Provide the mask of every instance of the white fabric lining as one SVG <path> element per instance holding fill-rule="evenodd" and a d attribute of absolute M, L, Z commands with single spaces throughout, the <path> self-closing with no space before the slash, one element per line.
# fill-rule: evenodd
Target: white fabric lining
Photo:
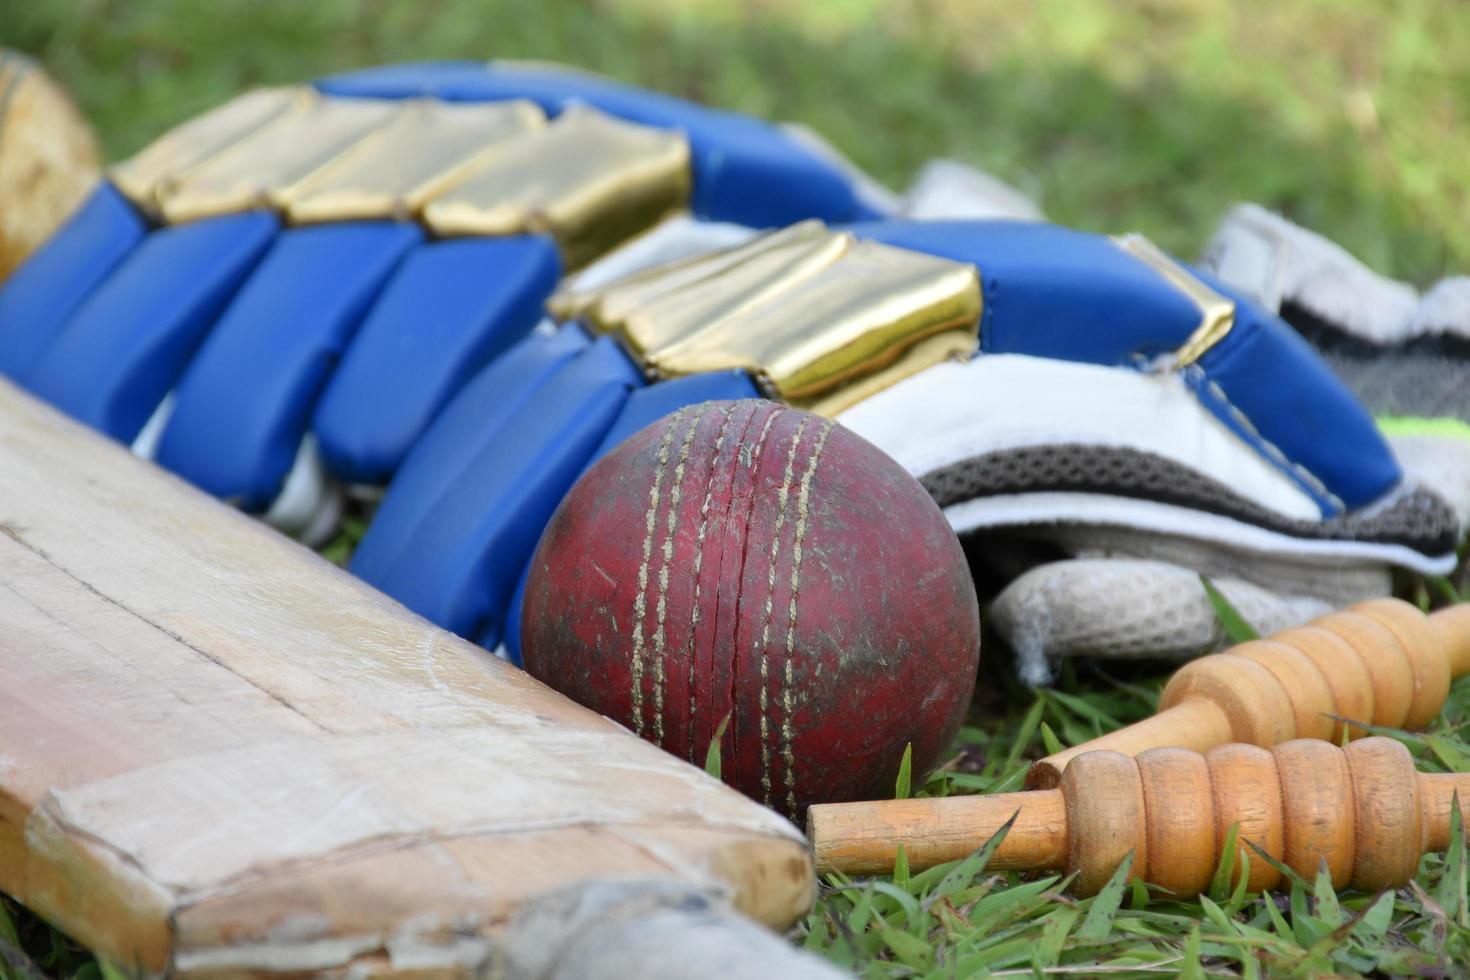
<path fill-rule="evenodd" d="M 1456 565 L 1456 555 L 1428 556 L 1403 545 L 1338 539 L 1303 539 L 1219 515 L 1163 503 L 1099 494 L 1049 492 L 994 496 L 963 501 L 945 508 L 946 516 L 957 533 L 996 527 L 1071 523 L 1128 528 L 1139 528 L 1267 555 L 1286 557 L 1299 561 L 1321 561 L 1324 565 L 1390 563 L 1427 575 L 1447 575 Z"/>
<path fill-rule="evenodd" d="M 151 461 L 155 459 L 163 434 L 173 410 L 176 399 L 175 392 L 171 390 L 162 400 L 149 417 L 130 447 L 132 453 L 141 458 Z"/>
<path fill-rule="evenodd" d="M 279 530 L 298 538 L 311 547 L 322 546 L 334 535 L 343 509 L 341 489 L 326 472 L 313 435 L 308 432 L 301 442 L 281 489 L 261 519 Z M 159 446 L 176 404 L 176 392 L 170 391 L 153 411 L 130 447 L 131 453 L 143 459 L 155 461 Z"/>
<path fill-rule="evenodd" d="M 838 415 L 841 422 L 888 453 L 917 476 L 990 453 L 1028 446 L 1068 443 L 1133 449 L 1165 457 L 1206 475 L 1261 506 L 1292 519 L 1319 520 L 1322 512 L 1312 498 L 1203 407 L 1181 377 L 1014 354 L 983 354 L 963 364 L 948 362 L 902 381 Z"/>
<path fill-rule="evenodd" d="M 1248 415 L 1233 403 L 1220 385 L 1206 374 L 1200 366 L 1196 364 L 1186 369 L 1199 378 L 1215 400 L 1226 408 L 1237 425 L 1252 437 L 1259 446 L 1258 452 L 1262 452 L 1275 463 L 1278 468 L 1288 470 L 1325 500 L 1336 514 L 1347 510 L 1346 503 L 1307 468 L 1289 458 L 1281 449 L 1262 434 Z"/>

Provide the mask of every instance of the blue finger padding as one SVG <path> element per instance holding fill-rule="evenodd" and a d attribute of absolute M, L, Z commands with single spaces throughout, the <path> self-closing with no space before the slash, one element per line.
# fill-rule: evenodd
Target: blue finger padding
<path fill-rule="evenodd" d="M 849 176 L 774 126 L 740 114 L 724 112 L 585 73 L 511 63 L 445 62 L 398 64 L 330 77 L 316 82 L 318 90 L 337 96 L 383 98 L 435 97 L 452 101 L 488 101 L 521 98 L 536 102 L 550 115 L 556 115 L 569 104 L 580 102 L 632 122 L 685 132 L 690 144 L 694 182 L 692 209 L 699 217 L 758 226 L 785 225 L 811 216 L 830 221 L 851 221 L 880 216 L 860 199 Z"/>
<path fill-rule="evenodd" d="M 630 391 L 642 383 L 638 370 L 611 338 L 596 340 L 533 393 L 504 425 L 481 441 L 481 446 L 414 531 L 404 552 L 387 569 L 386 578 L 363 577 L 436 624 L 468 637 L 494 636 L 494 624 L 502 620 L 519 576 L 555 508 L 615 420 Z"/>
<path fill-rule="evenodd" d="M 1178 349 L 1200 324 L 1200 310 L 1157 272 L 1103 237 L 1034 222 L 881 222 L 852 226 L 864 237 L 977 265 L 985 291 L 980 338 L 982 352 L 1017 353 L 1118 366 L 1137 366 L 1141 360 Z M 1235 325 L 1187 376 L 1211 411 L 1318 502 L 1326 516 L 1375 502 L 1397 485 L 1402 474 L 1385 441 L 1351 393 L 1294 330 L 1244 296 L 1196 270 L 1190 270 L 1236 304 Z"/>
<path fill-rule="evenodd" d="M 1287 458 L 1298 484 L 1319 502 L 1326 516 L 1373 503 L 1395 488 L 1402 478 L 1400 467 L 1367 409 L 1358 401 L 1300 334 L 1255 304 L 1237 295 L 1236 320 L 1229 334 L 1199 360 L 1197 373 L 1187 374 L 1202 402 L 1243 439 L 1258 444 L 1269 458 Z"/>
<path fill-rule="evenodd" d="M 560 278 L 560 260 L 553 240 L 544 236 L 455 239 L 428 244 L 411 252 L 389 281 L 324 391 L 312 422 L 326 467 L 342 480 L 355 483 L 386 483 L 437 413 L 478 369 L 523 337 L 542 318 L 544 303 Z"/>
<path fill-rule="evenodd" d="M 72 217 L 0 286 L 0 374 L 19 380 L 24 379 L 75 310 L 141 240 L 147 231 L 147 224 L 130 203 L 109 183 L 101 183 Z"/>
<path fill-rule="evenodd" d="M 517 666 L 523 666 L 522 640 L 522 615 L 528 580 L 533 561 L 528 560 L 520 575 L 506 614 L 503 637 L 497 638 L 498 642 L 494 644 L 486 642 L 492 637 L 481 637 L 478 642 L 489 649 L 494 649 L 502 641 L 505 648 L 505 657 L 511 663 Z"/>
<path fill-rule="evenodd" d="M 1027 354 L 1066 360 L 1118 365 L 1175 349 L 1194 331 L 1200 320 L 1199 308 L 1150 268 L 1101 236 L 1034 222 L 1003 221 L 967 222 L 889 222 L 856 225 L 852 230 L 864 237 L 977 265 L 984 287 L 980 348 L 986 352 Z"/>
<path fill-rule="evenodd" d="M 63 325 L 62 329 L 24 383 L 38 396 L 115 439 L 130 443 L 179 377 L 226 304 L 268 248 L 278 229 L 277 217 L 267 212 L 249 212 L 166 228 L 148 235 Z"/>
<path fill-rule="evenodd" d="M 253 511 L 266 509 L 279 491 L 305 434 L 317 396 L 364 315 L 403 256 L 424 237 L 417 225 L 399 222 L 352 222 L 295 228 L 281 234 L 203 344 L 178 385 L 176 401 L 158 448 L 157 462 L 203 489 Z"/>
<path fill-rule="evenodd" d="M 681 408 L 708 401 L 759 398 L 763 396 L 748 373 L 742 370 L 728 370 L 678 378 L 647 387 L 633 393 L 594 455 L 588 462 L 589 467 L 634 433 Z"/>
<path fill-rule="evenodd" d="M 649 386 L 632 392 L 599 446 L 585 464 L 583 472 L 633 434 L 680 408 L 708 401 L 749 399 L 763 397 L 748 374 L 741 369 L 688 376 Z M 503 641 L 510 661 L 520 665 L 520 615 L 531 555 L 528 553 L 526 566 L 518 577 L 518 583 L 506 613 L 503 635 L 480 637 L 481 644 L 491 649 Z"/>
<path fill-rule="evenodd" d="M 373 583 L 386 582 L 417 531 L 442 495 L 448 493 L 476 455 L 499 438 L 499 433 L 538 389 L 590 343 L 581 328 L 571 324 L 552 334 L 533 333 L 484 368 L 454 397 L 412 449 L 395 475 L 351 561 L 352 572 Z"/>

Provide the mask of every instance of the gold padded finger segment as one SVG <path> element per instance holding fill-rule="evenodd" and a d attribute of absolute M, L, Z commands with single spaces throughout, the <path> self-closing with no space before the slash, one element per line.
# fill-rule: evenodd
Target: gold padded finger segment
<path fill-rule="evenodd" d="M 304 90 L 293 101 L 291 107 L 179 179 L 163 181 L 158 189 L 159 209 L 165 220 L 175 223 L 269 206 L 282 207 L 289 204 L 295 190 L 319 171 L 333 163 L 376 130 L 388 124 L 402 104 L 384 100 L 323 98 Z"/>
<path fill-rule="evenodd" d="M 549 123 L 542 109 L 526 99 L 461 104 L 433 99 L 387 100 L 330 97 L 304 87 L 253 91 L 180 126 L 109 172 L 114 184 L 140 207 L 169 224 L 271 207 L 295 224 L 358 220 L 418 220 L 437 236 L 500 236 L 547 233 L 556 240 L 565 270 L 575 269 L 687 207 L 692 191 L 691 151 L 683 133 L 628 122 L 584 106 L 571 106 Z"/>
<path fill-rule="evenodd" d="M 794 405 L 835 413 L 847 404 L 829 402 L 826 396 L 860 376 L 872 374 L 893 363 L 906 349 L 933 336 L 945 337 L 933 360 L 972 354 L 976 341 L 970 330 L 978 321 L 978 279 L 972 267 L 843 235 L 843 249 L 808 277 L 793 277 L 786 288 L 735 315 L 706 325 L 702 330 L 648 354 L 648 362 L 660 376 L 676 376 L 743 366 L 765 375 L 783 399 Z"/>
<path fill-rule="evenodd" d="M 146 210 L 156 212 L 160 187 L 181 179 L 207 160 L 213 158 L 289 110 L 300 100 L 311 100 L 314 96 L 305 89 L 269 88 L 247 92 L 175 128 L 132 157 L 110 168 L 109 177 L 119 190 Z"/>
<path fill-rule="evenodd" d="M 454 103 L 425 99 L 406 102 L 391 121 L 326 168 L 301 183 L 291 194 L 285 213 L 293 223 L 413 217 L 430 200 L 460 184 L 492 161 L 508 142 L 545 128 L 546 116 L 536 104 L 524 100 L 478 103 Z"/>
<path fill-rule="evenodd" d="M 569 107 L 545 129 L 501 147 L 469 178 L 427 204 L 423 220 L 438 235 L 504 235 L 531 232 L 549 232 L 559 241 L 567 268 L 576 268 L 687 205 L 691 188 L 689 146 L 683 134 L 623 122 L 586 107 Z"/>
<path fill-rule="evenodd" d="M 599 289 L 564 295 L 553 301 L 553 312 L 580 319 L 593 330 L 616 335 L 652 376 L 666 378 L 731 369 L 747 370 L 782 401 L 831 416 L 874 392 L 946 359 L 966 359 L 976 351 L 981 305 L 979 274 L 972 266 L 831 231 L 816 222 L 805 222 L 725 251 L 666 266 Z"/>
<path fill-rule="evenodd" d="M 820 221 L 808 220 L 732 248 L 653 268 L 600 289 L 562 294 L 553 299 L 552 311 L 566 318 L 580 317 L 594 330 L 615 334 L 635 357 L 644 360 L 703 331 L 715 329 L 721 323 L 745 316 L 836 262 L 849 249 L 852 237 L 831 233 Z"/>

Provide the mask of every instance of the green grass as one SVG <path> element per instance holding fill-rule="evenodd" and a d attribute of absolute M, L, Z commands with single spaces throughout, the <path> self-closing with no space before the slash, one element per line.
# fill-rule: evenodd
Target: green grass
<path fill-rule="evenodd" d="M 1224 210 L 1236 200 L 1258 200 L 1334 237 L 1380 270 L 1421 282 L 1470 268 L 1470 183 L 1470 6 L 1448 0 L 1307 0 L 1290 4 L 1266 0 L 1150 0 L 1125 5 L 1073 0 L 1034 5 L 1013 0 L 667 0 L 493 0 L 489 2 L 233 0 L 23 0 L 0 5 L 0 42 L 33 51 L 74 90 L 114 158 L 134 151 L 166 127 L 249 86 L 383 62 L 419 58 L 528 57 L 572 62 L 619 78 L 748 112 L 810 123 L 878 177 L 900 185 L 930 156 L 950 156 L 983 166 L 1039 197 L 1049 214 L 1062 223 L 1111 232 L 1138 230 L 1185 257 L 1196 255 Z"/>
<path fill-rule="evenodd" d="M 856 880 L 827 876 L 818 905 L 800 928 L 797 941 L 866 978 L 1002 976 L 1175 976 L 1314 977 L 1329 973 L 1344 976 L 1466 976 L 1470 955 L 1470 904 L 1464 843 L 1447 855 L 1426 855 L 1411 886 L 1383 894 L 1336 893 L 1326 877 L 1293 882 L 1288 891 L 1264 896 L 1230 891 L 1228 873 L 1218 876 L 1209 894 L 1195 902 L 1128 885 L 1122 872 L 1096 897 L 1078 900 L 1065 894 L 1065 877 L 985 872 L 985 852 L 919 873 Z M 986 711 L 962 731 L 953 760 L 926 783 L 925 795 L 1017 791 L 1029 761 L 1153 713 L 1161 679 L 1119 679 L 1094 670 L 1066 671 L 1057 688 L 1039 692 L 1029 705 L 1001 715 Z M 1426 732 L 1382 732 L 1405 742 L 1422 772 L 1470 771 L 1466 726 L 1470 721 L 1470 677 L 1454 685 L 1446 710 Z M 1000 700 L 1027 705 L 1009 694 Z"/>
<path fill-rule="evenodd" d="M 1194 256 L 1231 202 L 1255 199 L 1336 238 L 1379 270 L 1421 283 L 1470 268 L 1470 6 L 1437 0 L 1309 0 L 1299 3 L 1156 0 L 1124 5 L 1078 0 L 1033 6 L 1004 0 L 830 0 L 802 5 L 772 0 L 445 3 L 432 0 L 318 0 L 94 0 L 75 2 L 0 3 L 0 42 L 33 52 L 73 89 L 114 159 L 132 152 L 167 127 L 247 87 L 382 62 L 419 58 L 527 57 L 563 61 L 722 106 L 811 124 L 872 173 L 897 187 L 931 156 L 948 156 L 985 167 L 1037 197 L 1054 220 L 1092 230 L 1140 230 L 1179 255 Z M 1057 878 L 987 874 L 982 855 L 928 872 L 856 881 L 831 879 L 794 940 L 866 976 L 1067 975 L 1463 975 L 1470 958 L 1470 905 L 1463 850 L 1425 858 L 1415 885 L 1388 895 L 1336 895 L 1324 881 L 1301 882 L 1279 897 L 1233 895 L 1221 887 L 1197 903 L 1117 885 L 1086 901 L 1069 898 Z M 1161 680 L 1070 667 L 1051 691 L 1021 692 L 991 643 L 976 709 L 947 766 L 914 792 L 934 794 L 1015 791 L 1028 762 L 1059 744 L 1075 743 L 1152 712 Z M 0 980 L 44 974 L 87 980 L 112 972 L 10 902 L 0 903 Z M 1470 682 L 1459 683 L 1444 714 L 1426 734 L 1401 735 L 1425 771 L 1470 767 Z M 1463 583 L 1407 581 L 1401 593 L 1424 602 L 1463 592 Z M 353 542 L 351 527 L 332 557 L 344 556 Z"/>

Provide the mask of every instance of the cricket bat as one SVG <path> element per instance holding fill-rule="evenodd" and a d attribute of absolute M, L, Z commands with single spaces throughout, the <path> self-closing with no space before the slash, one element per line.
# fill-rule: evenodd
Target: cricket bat
<path fill-rule="evenodd" d="M 420 617 L 308 550 L 150 465 L 0 381 L 0 888 L 114 964 L 140 974 L 259 976 L 294 973 L 462 975 L 473 971 L 476 938 L 493 934 L 528 903 L 574 883 L 654 878 L 727 890 L 740 911 L 768 925 L 786 927 L 809 908 L 816 887 L 805 839 L 787 821 Z"/>

